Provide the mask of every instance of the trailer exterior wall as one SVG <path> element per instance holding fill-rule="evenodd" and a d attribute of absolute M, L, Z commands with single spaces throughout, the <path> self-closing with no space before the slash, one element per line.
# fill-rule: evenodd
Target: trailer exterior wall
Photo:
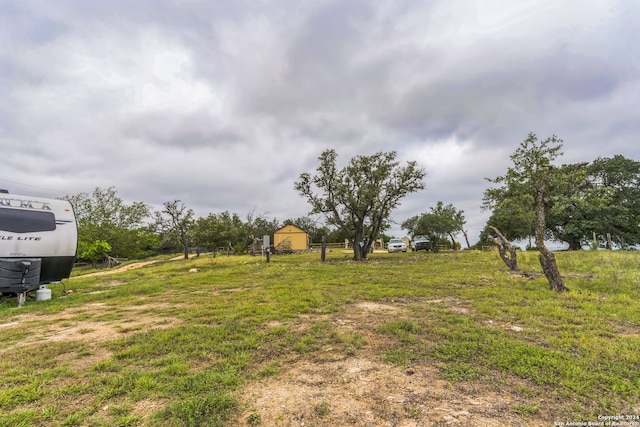
<path fill-rule="evenodd" d="M 0 258 L 20 259 L 27 258 L 38 258 L 42 259 L 40 282 L 45 283 L 55 282 L 69 277 L 74 263 L 77 246 L 77 227 L 72 206 L 69 202 L 63 200 L 38 198 L 34 197 L 10 194 L 0 194 Z"/>

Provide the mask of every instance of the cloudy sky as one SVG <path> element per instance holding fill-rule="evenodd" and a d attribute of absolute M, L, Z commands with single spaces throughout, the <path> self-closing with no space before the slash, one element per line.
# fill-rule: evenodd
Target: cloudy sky
<path fill-rule="evenodd" d="M 178 199 L 201 216 L 228 210 L 244 217 L 250 210 L 282 220 L 305 215 L 309 206 L 292 188 L 300 173 L 314 171 L 321 151 L 333 147 L 344 164 L 355 155 L 395 150 L 402 161 L 415 160 L 427 170 L 426 190 L 406 198 L 392 216 L 398 222 L 427 210 L 440 200 L 464 210 L 471 239 L 475 241 L 488 216 L 479 210 L 486 180 L 505 173 L 510 155 L 531 131 L 543 139 L 554 134 L 564 140 L 563 164 L 620 154 L 640 161 L 640 2 L 636 0 L 405 0 L 337 1 L 315 0 L 0 0 L 0 186 L 14 193 L 56 197 L 114 186 L 125 202 L 144 201 L 159 210 L 163 202 Z M 390 234 L 404 234 L 397 226 Z"/>

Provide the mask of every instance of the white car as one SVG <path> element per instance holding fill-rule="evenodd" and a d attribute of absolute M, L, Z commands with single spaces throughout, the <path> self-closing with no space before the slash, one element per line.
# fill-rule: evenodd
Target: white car
<path fill-rule="evenodd" d="M 392 239 L 388 242 L 387 246 L 388 250 L 389 253 L 394 252 L 407 252 L 407 247 L 405 243 L 402 239 Z"/>

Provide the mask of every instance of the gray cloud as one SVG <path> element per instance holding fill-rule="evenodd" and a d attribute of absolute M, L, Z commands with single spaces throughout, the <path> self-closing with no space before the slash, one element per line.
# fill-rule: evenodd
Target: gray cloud
<path fill-rule="evenodd" d="M 242 134 L 247 132 L 242 129 L 229 126 L 221 126 L 216 123 L 216 117 L 205 111 L 199 111 L 186 115 L 168 115 L 162 112 L 144 113 L 135 116 L 123 123 L 121 137 L 125 140 L 136 140 L 163 148 L 164 146 L 181 147 L 186 150 L 237 144 L 246 144 L 248 136 Z"/>
<path fill-rule="evenodd" d="M 104 2 L 27 0 L 0 2 L 0 149 L 3 153 L 0 185 L 16 192 L 54 195 L 91 191 L 95 187 L 115 186 L 123 198 L 161 206 L 162 202 L 179 198 L 200 215 L 227 210 L 243 215 L 254 207 L 281 219 L 304 215 L 308 208 L 292 187 L 301 172 L 315 170 L 317 156 L 326 148 L 335 148 L 344 164 L 354 155 L 395 150 L 403 160 L 415 160 L 427 168 L 427 190 L 407 198 L 393 216 L 397 222 L 426 211 L 440 199 L 465 210 L 472 238 L 476 238 L 486 218 L 479 208 L 487 177 L 499 176 L 508 165 L 510 154 L 530 131 L 544 137 L 556 134 L 565 141 L 563 163 L 619 154 L 640 160 L 638 108 L 640 89 L 640 55 L 634 42 L 640 35 L 634 17 L 640 14 L 640 5 L 632 0 L 563 2 L 527 0 L 494 6 L 492 1 L 381 2 L 321 0 L 306 2 L 230 2 L 114 1 Z"/>

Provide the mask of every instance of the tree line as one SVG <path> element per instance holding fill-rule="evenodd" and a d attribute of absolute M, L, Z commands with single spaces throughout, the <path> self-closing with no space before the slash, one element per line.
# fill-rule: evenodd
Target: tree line
<path fill-rule="evenodd" d="M 90 193 L 81 193 L 63 197 L 73 204 L 78 228 L 78 243 L 77 256 L 79 260 L 93 263 L 101 261 L 106 254 L 116 258 L 129 258 L 136 259 L 169 252 L 184 252 L 186 257 L 190 249 L 205 248 L 212 251 L 222 251 L 228 255 L 245 253 L 251 250 L 252 244 L 264 235 L 271 235 L 282 226 L 293 224 L 307 231 L 314 241 L 320 241 L 323 236 L 329 236 L 330 241 L 344 241 L 344 236 L 342 232 L 323 225 L 311 217 L 290 218 L 281 222 L 275 218 L 269 218 L 267 213 L 257 214 L 255 207 L 244 215 L 227 211 L 196 218 L 192 209 L 187 208 L 180 200 L 164 201 L 162 210 L 153 210 L 150 205 L 143 202 L 124 203 L 114 187 L 108 188 L 96 188 Z"/>
<path fill-rule="evenodd" d="M 66 197 L 75 208 L 79 231 L 78 258 L 92 260 L 107 252 L 117 257 L 138 258 L 164 251 L 182 249 L 186 258 L 190 247 L 201 247 L 236 254 L 254 250 L 258 240 L 285 225 L 293 224 L 307 231 L 315 243 L 324 237 L 335 242 L 349 240 L 356 260 L 366 259 L 372 244 L 390 228 L 390 214 L 408 194 L 423 190 L 426 171 L 413 160 L 400 165 L 395 151 L 353 157 L 343 168 L 339 167 L 335 150 L 325 150 L 319 157 L 315 173 L 303 172 L 293 187 L 310 204 L 310 216 L 279 221 L 264 214 L 257 214 L 254 208 L 243 217 L 227 211 L 198 218 L 179 200 L 165 202 L 161 211 L 154 211 L 144 202 L 124 203 L 113 187 Z M 562 141 L 555 136 L 541 140 L 531 132 L 511 156 L 511 163 L 504 175 L 486 179 L 493 185 L 484 192 L 482 208 L 491 214 L 476 246 L 496 245 L 508 266 L 517 270 L 513 241 L 529 241 L 529 247 L 539 249 L 543 268 L 551 283 L 556 270 L 554 256 L 544 245 L 550 239 L 568 243 L 570 249 L 579 249 L 586 245 L 627 248 L 640 243 L 640 162 L 618 155 L 575 164 L 555 165 L 561 155 Z M 435 206 L 402 222 L 401 226 L 411 237 L 424 236 L 430 240 L 435 251 L 440 244 L 447 243 L 454 249 L 460 248 L 455 236 L 463 234 L 467 248 L 471 249 L 463 210 L 439 200 Z M 319 215 L 325 219 L 322 223 L 312 215 Z"/>

